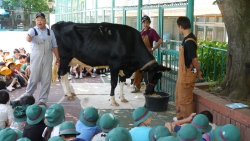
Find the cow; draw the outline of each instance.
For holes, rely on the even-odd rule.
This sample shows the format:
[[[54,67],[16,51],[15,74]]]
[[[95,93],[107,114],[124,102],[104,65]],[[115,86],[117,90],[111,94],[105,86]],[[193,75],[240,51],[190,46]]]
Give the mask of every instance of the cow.
[[[61,82],[65,93],[70,97],[74,95],[70,89],[69,85],[68,76],[68,67],[77,64],[87,67],[104,68],[109,67],[111,76],[111,84],[110,101],[112,106],[119,106],[115,99],[114,94],[115,89],[117,85],[118,78],[118,74],[120,74],[121,86],[123,86],[126,78],[131,76],[136,70],[140,69],[143,74],[145,81],[147,85],[145,92],[146,94],[150,94],[154,93],[154,88],[157,83],[158,79],[160,79],[163,71],[169,71],[170,69],[158,64],[155,59],[153,55],[149,52],[144,43],[141,37],[140,32],[135,29],[131,27],[126,25],[106,23],[81,23],[65,22],[61,21],[52,25],[52,30],[54,31],[55,35],[57,41],[60,58],[60,65],[58,70],[58,74],[61,78]],[[123,93],[120,89],[120,96],[121,102],[128,102],[125,98]]]

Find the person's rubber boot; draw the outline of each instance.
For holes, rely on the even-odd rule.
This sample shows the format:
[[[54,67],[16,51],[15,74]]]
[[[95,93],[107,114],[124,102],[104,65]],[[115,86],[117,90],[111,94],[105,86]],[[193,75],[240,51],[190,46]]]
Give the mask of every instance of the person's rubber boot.
[[[136,93],[140,91],[140,89],[135,86],[133,91],[130,92],[132,93]]]

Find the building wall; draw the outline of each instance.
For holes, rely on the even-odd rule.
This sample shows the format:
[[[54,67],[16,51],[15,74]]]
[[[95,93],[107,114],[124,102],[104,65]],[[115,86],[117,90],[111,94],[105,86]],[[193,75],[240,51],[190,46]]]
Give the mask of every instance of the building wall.
[[[56,21],[61,20],[85,23],[99,22],[111,22],[111,10],[112,0],[97,0],[99,2],[96,4],[96,0],[85,0],[86,2],[86,19],[84,19],[83,5],[77,7],[77,4],[82,3],[82,0],[67,0],[69,1],[61,0],[57,0],[56,2],[58,6],[56,14],[62,14],[62,16],[57,16],[61,18],[56,17]],[[211,20],[215,20],[221,18],[220,12],[217,5],[212,5],[214,0],[208,0],[204,1],[200,0],[195,0],[194,7],[194,14],[195,18],[194,27],[194,32],[201,41],[206,39],[224,41],[227,39],[225,28],[225,26],[222,20],[215,21],[211,22]],[[182,39],[178,32],[178,28],[176,24],[176,19],[180,16],[186,16],[186,7],[182,8],[165,8],[163,14],[163,26],[162,33],[171,37],[167,39],[180,40]],[[136,9],[138,4],[138,0],[115,0],[115,8],[121,8],[122,6],[133,7],[133,10],[127,10],[125,19],[127,25],[137,28],[137,20],[138,10]],[[142,15],[148,15],[152,19],[151,27],[157,30],[160,28],[158,26],[159,12],[158,8],[154,9],[142,9]],[[166,3],[173,2],[183,2],[183,0],[143,0],[143,5],[150,5]],[[123,11],[115,9],[114,12],[114,23],[123,24]],[[203,17],[204,21],[199,21],[199,17]],[[95,19],[95,12],[97,12],[97,19]],[[105,15],[103,19],[103,11],[105,11]],[[64,6],[60,6],[62,2]],[[97,11],[95,8],[97,5]]]

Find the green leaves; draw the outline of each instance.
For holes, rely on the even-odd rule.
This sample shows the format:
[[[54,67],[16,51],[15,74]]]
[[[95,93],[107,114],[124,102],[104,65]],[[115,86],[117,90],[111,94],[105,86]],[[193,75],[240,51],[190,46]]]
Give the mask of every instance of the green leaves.
[[[49,11],[49,8],[47,4],[47,0],[3,0],[3,6],[5,9],[9,9],[11,7],[22,7],[26,9],[30,9],[31,12],[36,12],[40,11],[44,12],[45,11]]]
[[[199,44],[198,53],[198,57],[200,62],[201,68],[201,70],[206,77],[206,81],[215,81],[225,76],[226,64],[226,57],[228,46],[229,45],[225,42],[219,42],[214,40],[212,41],[208,41],[204,40],[206,41],[201,41]]]

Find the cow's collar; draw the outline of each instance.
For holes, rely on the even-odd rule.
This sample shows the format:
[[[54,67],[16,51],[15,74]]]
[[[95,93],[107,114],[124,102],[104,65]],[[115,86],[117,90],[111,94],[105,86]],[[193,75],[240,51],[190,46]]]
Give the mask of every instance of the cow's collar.
[[[141,68],[140,71],[144,70],[145,68],[155,63],[157,63],[155,59],[150,61]]]

